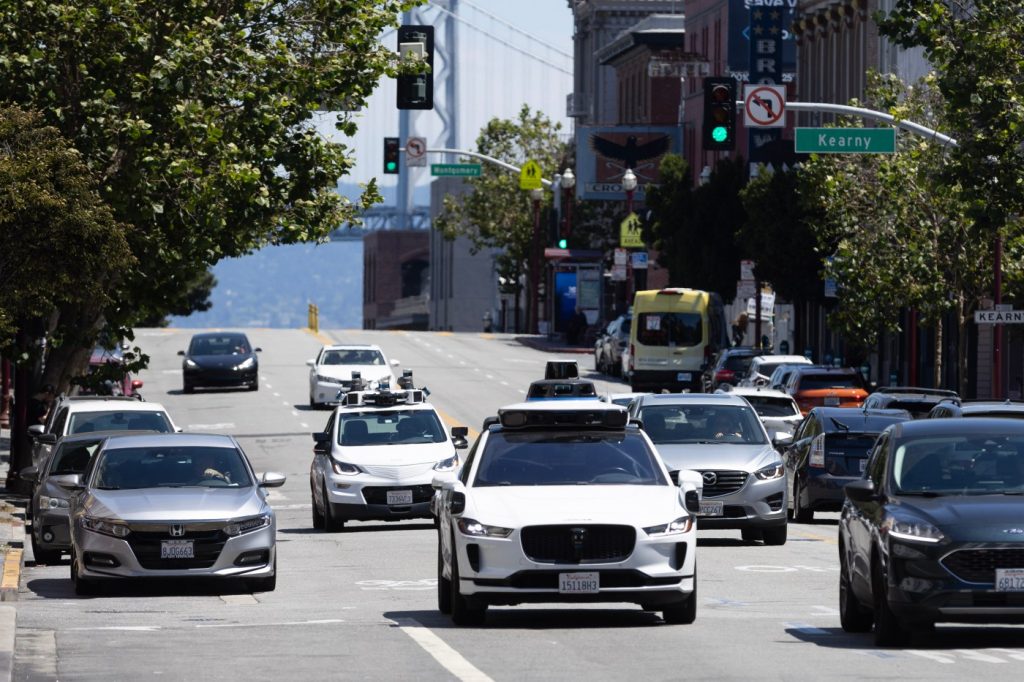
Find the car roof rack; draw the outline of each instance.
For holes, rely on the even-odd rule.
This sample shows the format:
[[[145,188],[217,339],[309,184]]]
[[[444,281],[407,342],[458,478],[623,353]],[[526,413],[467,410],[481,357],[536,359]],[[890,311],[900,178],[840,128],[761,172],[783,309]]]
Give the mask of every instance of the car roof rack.
[[[529,403],[525,403],[498,409],[498,419],[503,429],[536,429],[542,430],[559,429],[576,429],[625,430],[629,420],[628,412],[622,407],[598,401],[591,402],[581,401],[579,405],[550,407],[551,403],[540,404],[536,407]]]

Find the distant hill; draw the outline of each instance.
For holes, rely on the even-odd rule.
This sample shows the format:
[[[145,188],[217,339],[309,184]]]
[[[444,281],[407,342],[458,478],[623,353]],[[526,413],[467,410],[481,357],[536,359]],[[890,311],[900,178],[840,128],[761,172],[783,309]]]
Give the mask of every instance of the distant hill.
[[[209,311],[170,319],[170,326],[180,328],[241,327],[297,328],[307,326],[307,304],[311,302],[318,304],[320,328],[362,328],[363,245],[357,242],[334,242],[318,245],[307,244],[269,247],[248,256],[224,260],[217,264],[213,271],[218,283],[211,295],[213,306]]]

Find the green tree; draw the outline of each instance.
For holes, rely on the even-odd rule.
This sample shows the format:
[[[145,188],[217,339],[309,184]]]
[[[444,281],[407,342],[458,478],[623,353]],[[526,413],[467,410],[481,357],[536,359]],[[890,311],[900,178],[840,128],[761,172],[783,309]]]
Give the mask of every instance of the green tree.
[[[127,234],[137,263],[112,293],[120,305],[104,311],[108,324],[124,327],[171,312],[180,304],[183,291],[221,258],[242,255],[264,246],[322,239],[345,222],[356,222],[361,208],[380,199],[373,182],[356,205],[336,193],[338,179],[349,172],[354,162],[346,146],[326,139],[314,126],[317,111],[336,111],[335,128],[349,136],[356,130],[352,112],[362,107],[380,79],[404,68],[379,39],[383,30],[395,24],[399,12],[417,3],[398,0],[253,0],[225,3],[190,0],[170,3],[139,0],[83,0],[75,4],[52,0],[0,0],[0,31],[5,39],[0,55],[0,99],[37,109],[81,152],[116,220],[134,227]],[[76,329],[94,329],[101,314],[84,309],[60,309],[54,331],[55,348]]]
[[[472,190],[458,199],[450,195],[445,197],[443,210],[433,224],[448,238],[464,236],[470,239],[474,249],[497,248],[501,250],[497,260],[499,275],[503,281],[511,283],[508,293],[520,294],[523,275],[538,276],[543,272],[542,251],[547,241],[548,229],[542,222],[539,230],[535,230],[533,204],[529,193],[519,189],[519,175],[485,162],[480,176],[465,180]],[[559,139],[560,124],[553,122],[540,112],[532,112],[525,104],[515,119],[492,119],[478,135],[476,151],[519,167],[529,160],[537,161],[546,176],[564,167],[568,154],[567,145]],[[552,200],[550,192],[545,191],[541,203],[542,210],[549,210]],[[530,274],[531,262],[538,264],[538,272]]]

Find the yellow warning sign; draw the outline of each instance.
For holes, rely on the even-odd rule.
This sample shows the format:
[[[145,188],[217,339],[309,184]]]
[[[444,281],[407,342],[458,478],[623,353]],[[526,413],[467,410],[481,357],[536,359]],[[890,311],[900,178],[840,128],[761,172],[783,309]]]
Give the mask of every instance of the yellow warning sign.
[[[643,248],[645,245],[642,239],[640,218],[634,213],[632,213],[622,221],[620,228],[620,247],[625,248]]]
[[[519,185],[522,190],[542,189],[542,171],[538,163],[532,160],[528,160],[523,166],[520,173],[520,181]]]

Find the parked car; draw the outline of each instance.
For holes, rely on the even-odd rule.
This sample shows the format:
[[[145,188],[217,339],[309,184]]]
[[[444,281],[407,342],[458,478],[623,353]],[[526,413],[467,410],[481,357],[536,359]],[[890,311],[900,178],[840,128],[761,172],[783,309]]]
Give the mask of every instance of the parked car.
[[[596,371],[612,375],[620,375],[622,365],[622,353],[628,349],[632,317],[629,313],[618,317],[607,325],[598,336],[595,342],[594,355],[594,365]]]
[[[754,358],[762,352],[751,347],[737,347],[722,349],[716,357],[713,363],[708,366],[704,371],[701,378],[704,393],[711,393],[726,384],[735,386],[741,377],[747,372]]]
[[[259,387],[258,376],[258,361],[257,354],[263,349],[253,347],[244,333],[238,332],[206,332],[193,335],[187,350],[179,351],[178,355],[183,356],[183,393],[193,393],[196,387],[244,387],[251,391],[257,391]]]
[[[271,472],[256,474],[236,439],[228,435],[172,433],[108,437],[85,472],[54,477],[55,483],[72,491],[69,513],[71,533],[71,577],[77,594],[94,594],[121,578],[144,578],[203,577],[246,580],[253,591],[272,591],[276,585],[276,519],[267,499],[266,488],[282,486],[286,476]]]
[[[795,355],[758,355],[752,359],[746,372],[739,379],[734,385],[748,387],[769,386],[769,379],[777,368],[782,365],[812,365],[811,361],[803,356]]]
[[[338,394],[349,390],[352,384],[352,372],[358,372],[360,380],[369,388],[377,388],[378,383],[383,380],[394,388],[397,383],[392,369],[400,365],[399,360],[389,360],[380,346],[363,344],[333,344],[322,346],[316,357],[305,362],[309,367],[309,407],[316,409],[338,400]]]
[[[76,395],[94,395],[127,396],[142,399],[138,391],[143,385],[143,381],[133,376],[131,372],[124,368],[125,361],[122,344],[116,344],[109,348],[101,344],[95,347],[90,356],[87,376],[82,380],[82,384],[78,389]]]
[[[804,367],[796,366],[790,375],[785,390],[792,395],[805,415],[816,406],[835,407],[860,407],[868,396],[868,392],[862,376],[858,371],[852,368],[833,368],[810,366]]]
[[[928,417],[933,407],[941,403],[951,403],[957,406],[960,402],[960,396],[954,391],[927,388],[909,387],[880,387],[868,396],[863,406],[868,409],[903,409],[908,411],[915,419]]]
[[[777,439],[780,434],[792,435],[804,418],[795,401],[788,393],[761,387],[754,388],[739,386],[727,391],[723,388],[718,390],[743,397],[753,407],[773,442]]]
[[[740,529],[743,539],[748,541],[763,540],[766,545],[784,545],[787,539],[786,484],[784,465],[753,408],[744,398],[729,393],[697,394],[649,394],[637,398],[630,405],[630,416],[641,421],[643,429],[654,443],[670,471],[693,470],[702,475],[703,490],[698,529]]]
[[[868,454],[878,435],[889,425],[911,419],[910,413],[904,410],[871,410],[864,408],[836,408],[816,407],[809,412],[790,443],[783,447],[782,455],[786,465],[787,484],[791,493],[789,497],[793,520],[802,523],[810,523],[816,511],[840,511],[844,501],[843,486],[864,474]]]
[[[794,364],[788,363],[784,363],[775,368],[768,380],[767,387],[776,390],[785,391],[788,380],[793,371],[798,367],[824,367],[821,365],[808,365],[804,363]]]
[[[936,622],[1024,623],[1024,531],[1021,519],[1021,497],[1024,493],[1024,422],[1007,419],[919,419],[887,427],[873,447],[864,477],[845,486],[846,499],[839,524],[839,605],[841,625],[846,632],[869,632],[873,626],[875,643],[881,646],[904,646],[913,631],[928,633]]]
[[[928,415],[929,418],[949,418],[953,417],[976,418],[998,417],[1019,419],[1024,417],[1024,402],[1008,400],[1002,401],[980,400],[969,400],[960,402],[946,401],[940,402],[932,408]]]

